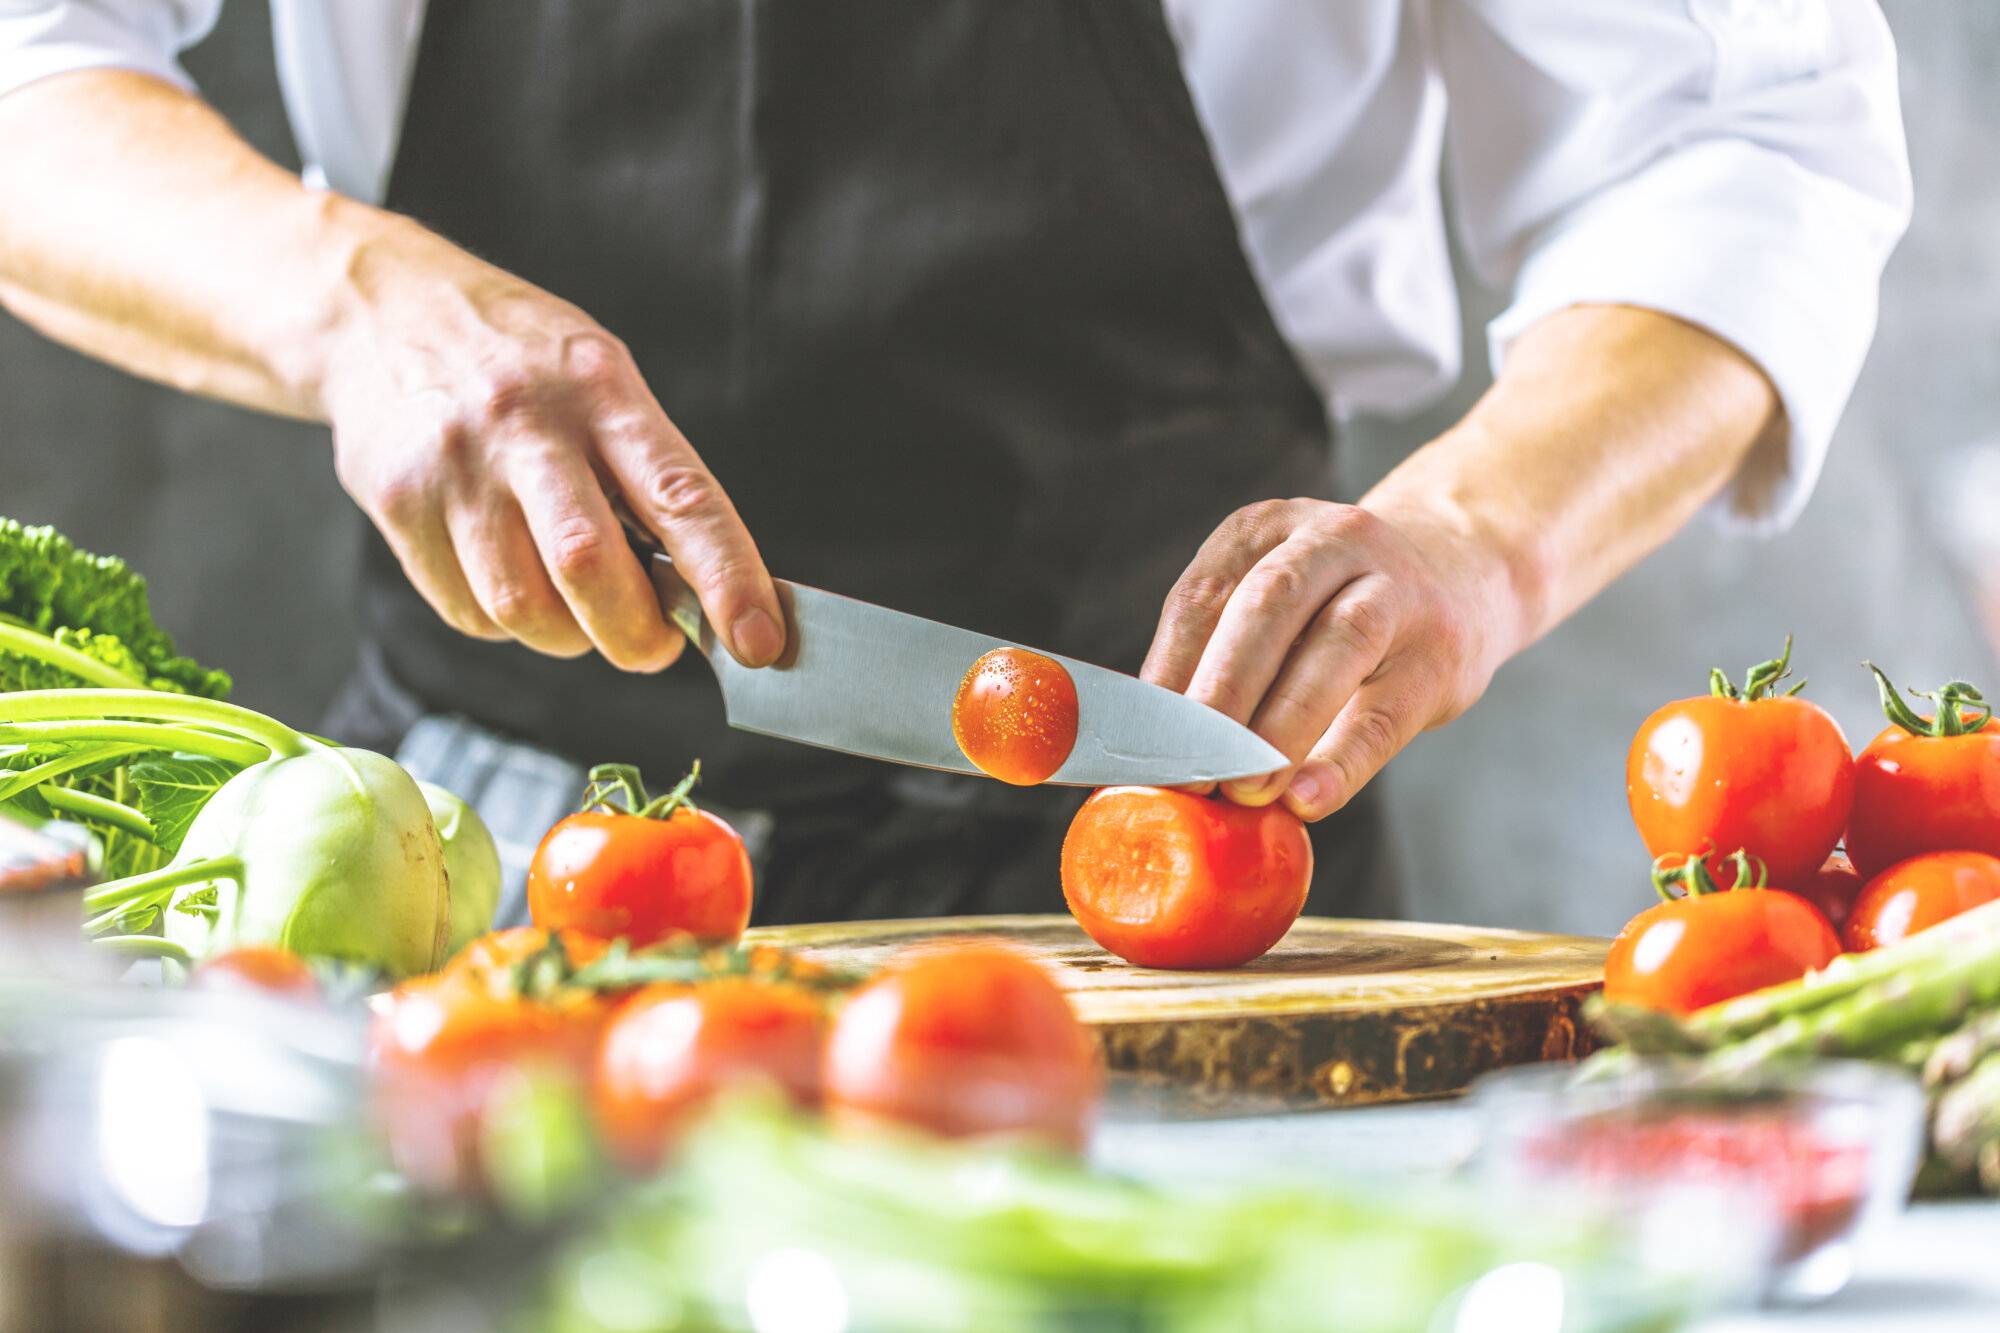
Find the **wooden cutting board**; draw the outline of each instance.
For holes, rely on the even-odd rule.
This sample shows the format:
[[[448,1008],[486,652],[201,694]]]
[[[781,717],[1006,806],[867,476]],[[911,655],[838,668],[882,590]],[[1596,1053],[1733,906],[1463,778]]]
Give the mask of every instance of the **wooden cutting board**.
[[[1306,917],[1264,958],[1237,970],[1175,973],[1134,967],[1100,949],[1065,914],[872,921],[761,928],[748,933],[752,941],[783,945],[835,966],[870,970],[907,946],[943,938],[985,937],[1014,945],[1047,963],[1100,1039],[1108,1068],[1176,1088],[1193,1106],[1285,1104],[1362,1105],[1451,1095],[1488,1070],[1533,1061],[1576,1058],[1592,1047],[1578,1006],[1600,984],[1607,940],[1476,927]]]

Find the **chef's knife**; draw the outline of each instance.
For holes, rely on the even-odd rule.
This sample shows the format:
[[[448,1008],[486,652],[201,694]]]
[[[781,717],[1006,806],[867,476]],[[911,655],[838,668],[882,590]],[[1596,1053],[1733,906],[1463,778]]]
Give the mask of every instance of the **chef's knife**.
[[[651,537],[628,520],[627,526],[669,618],[706,656],[720,684],[729,725],[743,730],[907,765],[971,774],[978,772],[956,743],[950,714],[958,686],[977,658],[1010,642],[781,579],[775,582],[786,620],[786,650],[777,663],[747,669],[718,641],[693,592]],[[1078,692],[1079,718],[1075,746],[1049,782],[1079,786],[1191,784],[1257,775],[1285,767],[1285,756],[1247,728],[1186,696],[1106,668],[1053,653],[1043,653],[1066,668]]]

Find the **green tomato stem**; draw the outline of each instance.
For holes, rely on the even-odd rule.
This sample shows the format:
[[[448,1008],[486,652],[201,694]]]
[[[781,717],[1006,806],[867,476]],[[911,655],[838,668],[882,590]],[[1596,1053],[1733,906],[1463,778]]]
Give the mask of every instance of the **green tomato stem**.
[[[55,756],[24,770],[16,772],[0,783],[0,802],[5,802],[24,792],[72,772],[107,759],[119,758],[141,752],[145,747],[121,743],[85,745],[67,753]]]
[[[1863,663],[1874,675],[1885,714],[1892,723],[1912,735],[1927,738],[1949,738],[1981,731],[1993,717],[1994,707],[1976,686],[1961,680],[1950,681],[1932,691],[1908,691],[1913,697],[1931,699],[1936,708],[1928,719],[1915,711],[1886,674],[1871,661]]]
[[[272,756],[268,747],[258,742],[190,727],[153,722],[83,718],[68,720],[0,722],[0,742],[48,743],[53,742],[114,742],[130,744],[138,749],[186,752],[203,755],[246,768]],[[0,711],[4,711],[5,701],[23,696],[0,694]]]
[[[276,720],[237,705],[201,697],[139,689],[76,689],[28,691],[0,695],[0,722],[128,718],[152,719],[192,727],[209,727],[262,743],[277,757],[291,757],[305,753],[311,744],[305,737]]]
[[[50,784],[40,795],[53,810],[93,820],[151,841],[155,840],[156,832],[152,821],[139,811],[117,801],[88,792]]]
[[[235,879],[241,875],[243,867],[240,858],[225,856],[165,867],[105,883],[84,894],[82,904],[85,912],[98,913],[112,907],[125,908],[163,900],[176,888],[215,879]]]
[[[1715,696],[1736,701],[1755,702],[1767,695],[1790,674],[1790,658],[1793,647],[1793,636],[1788,634],[1781,654],[1776,658],[1755,664],[1749,669],[1743,686],[1739,688],[1718,667],[1710,671],[1710,693]],[[1784,692],[1784,698],[1798,694],[1808,682],[1801,679]]]
[[[41,632],[11,623],[0,622],[0,648],[39,661],[75,676],[91,685],[119,689],[143,687],[147,684]]]
[[[193,966],[193,957],[186,948],[177,943],[158,936],[143,934],[100,937],[92,942],[93,946],[121,956],[140,958],[156,958],[175,962],[185,966]]]

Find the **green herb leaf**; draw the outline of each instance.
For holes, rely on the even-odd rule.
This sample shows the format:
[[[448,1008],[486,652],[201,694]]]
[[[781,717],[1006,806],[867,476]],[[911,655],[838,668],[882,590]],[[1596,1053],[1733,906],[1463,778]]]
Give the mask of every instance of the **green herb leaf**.
[[[212,885],[187,895],[174,905],[173,910],[194,916],[212,915],[219,910],[218,889]]]
[[[169,856],[177,852],[189,826],[213,793],[240,770],[233,765],[209,757],[177,754],[143,759],[130,764],[128,774],[135,806],[153,822],[157,846]]]

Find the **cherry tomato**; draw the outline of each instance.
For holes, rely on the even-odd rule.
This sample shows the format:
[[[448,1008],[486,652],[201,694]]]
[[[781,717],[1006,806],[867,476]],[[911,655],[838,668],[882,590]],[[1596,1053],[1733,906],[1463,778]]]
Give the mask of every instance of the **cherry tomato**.
[[[1715,880],[1728,887],[1728,854],[1741,847],[1766,864],[1773,883],[1802,884],[1820,868],[1846,829],[1854,788],[1853,758],[1844,734],[1832,717],[1815,704],[1795,696],[1769,696],[1769,689],[1787,672],[1790,641],[1783,656],[1755,667],[1741,690],[1714,672],[1711,695],[1678,700],[1661,707],[1642,724],[1627,755],[1627,786],[1629,807],[1648,850],[1655,856],[1703,851]]]
[[[1135,964],[1155,968],[1209,969],[1239,966],[1261,956],[1277,943],[1302,911],[1311,882],[1312,849],[1302,821],[1281,806],[1250,807],[1161,788],[1128,786],[1099,789],[1082,805],[1066,836],[1061,855],[1061,878],[1066,901],[1077,922],[1100,946]]]
[[[1053,979],[1033,962],[1001,946],[971,943],[919,949],[901,958],[856,992],[836,1016],[825,1049],[822,1084],[829,1108],[842,1119],[892,1119],[948,1136],[1023,1136],[1080,1149],[1087,1137],[1100,1082],[1094,1044]]]
[[[1858,952],[1892,944],[1972,908],[2000,898],[2000,857],[1973,850],[1923,853],[1893,865],[1869,881],[1846,924],[1844,939],[1849,950]]]
[[[743,978],[728,978],[692,986],[657,984],[641,990],[620,1008],[605,1031],[594,1069],[593,1096],[601,1129],[620,1158],[636,1170],[656,1167],[687,1120],[716,1092],[736,1083],[761,1081],[778,1087],[800,1105],[810,1105],[816,1098],[825,1011],[817,997],[802,988]]]
[[[1676,879],[1688,888],[1687,896],[1667,899],[1639,913],[1614,938],[1607,955],[1603,993],[1606,1001],[1685,1014],[1739,995],[1792,980],[1823,967],[1840,953],[1840,943],[1824,915],[1805,899],[1779,889],[1743,886],[1720,891],[1699,859],[1663,872],[1656,863],[1655,882],[1664,894]],[[1744,878],[1739,859],[1737,879]]]
[[[500,1084],[525,1071],[543,1071],[581,1081],[587,1072],[598,1034],[612,1005],[595,993],[572,991],[540,999],[496,993],[477,973],[469,971],[418,978],[377,999],[368,1037],[374,1109],[398,1168],[420,1187],[437,1192],[477,1193],[484,1177],[478,1146],[480,1124]]]
[[[1830,856],[1817,873],[1800,883],[1793,891],[1820,909],[1837,932],[1848,919],[1865,882],[1844,852],[1837,851]]]
[[[952,707],[953,732],[962,751],[975,766],[992,777],[1017,786],[1042,783],[1059,770],[1073,748],[1078,728],[1079,705],[1075,686],[1064,666],[1052,659],[1021,647],[1002,647],[986,653],[972,664],[959,686]]]
[[[292,1000],[318,1001],[322,993],[318,980],[303,959],[288,950],[272,946],[250,945],[235,948],[207,959],[195,968],[189,979],[189,985],[196,989],[226,991],[253,991]]]
[[[560,820],[544,838],[530,862],[527,899],[534,923],[549,929],[572,929],[607,939],[624,937],[637,949],[682,932],[706,940],[734,940],[748,923],[752,892],[752,868],[742,840],[724,820],[689,803],[686,796],[699,772],[699,765],[673,793],[649,801],[636,771],[623,765],[595,768],[585,810]],[[626,798],[620,807],[613,800],[621,790]]]
[[[1957,681],[1927,695],[1942,705],[1927,716],[1917,715],[1880,670],[1873,667],[1890,724],[1865,748],[1859,758],[1854,805],[1846,847],[1861,873],[1873,877],[1893,864],[1923,852],[1968,849],[2000,855],[2000,726],[1977,691]],[[1960,719],[1955,729],[1942,721],[1955,715]]]

